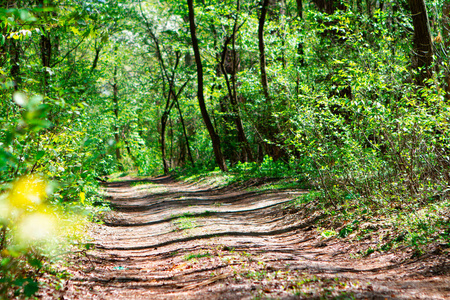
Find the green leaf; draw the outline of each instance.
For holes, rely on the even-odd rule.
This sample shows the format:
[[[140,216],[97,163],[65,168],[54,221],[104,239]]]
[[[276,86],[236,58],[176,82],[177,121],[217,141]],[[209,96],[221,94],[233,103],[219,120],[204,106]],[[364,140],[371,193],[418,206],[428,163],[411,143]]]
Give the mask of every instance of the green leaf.
[[[42,267],[43,265],[41,260],[38,259],[33,257],[30,257],[28,260],[28,262],[30,265],[31,266],[37,269],[43,268]]]
[[[26,297],[30,297],[34,295],[39,289],[39,283],[35,281],[30,278],[28,278],[28,284],[24,287],[23,292]]]

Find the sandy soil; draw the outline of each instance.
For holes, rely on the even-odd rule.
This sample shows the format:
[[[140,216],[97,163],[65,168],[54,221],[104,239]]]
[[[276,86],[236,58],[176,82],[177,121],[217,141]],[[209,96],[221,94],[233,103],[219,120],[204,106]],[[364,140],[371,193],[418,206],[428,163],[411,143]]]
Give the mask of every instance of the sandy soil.
[[[105,219],[104,225],[93,224],[89,234],[94,238],[96,247],[84,256],[74,258],[76,265],[69,270],[74,275],[60,291],[49,293],[48,297],[63,299],[286,299],[450,299],[449,253],[438,249],[416,259],[408,248],[395,252],[376,252],[366,257],[354,255],[370,241],[332,238],[324,239],[314,225],[318,215],[285,209],[287,201],[305,191],[286,190],[265,192],[248,191],[247,186],[235,186],[219,188],[203,183],[190,184],[175,181],[167,176],[138,182],[132,179],[106,184],[106,192],[115,208]]]

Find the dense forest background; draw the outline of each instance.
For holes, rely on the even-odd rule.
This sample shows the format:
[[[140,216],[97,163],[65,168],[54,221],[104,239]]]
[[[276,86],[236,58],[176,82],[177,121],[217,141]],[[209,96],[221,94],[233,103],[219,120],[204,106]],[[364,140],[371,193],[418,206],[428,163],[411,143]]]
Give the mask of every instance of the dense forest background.
[[[448,52],[450,48],[450,0],[322,0],[202,1],[70,0],[2,0],[0,10],[0,180],[4,203],[23,211],[34,205],[19,188],[31,189],[52,205],[63,206],[98,202],[97,178],[117,172],[133,172],[145,176],[178,172],[200,173],[217,169],[244,177],[293,177],[300,186],[307,186],[313,191],[301,201],[321,200],[319,205],[333,214],[340,210],[348,220],[360,215],[395,215],[399,223],[407,222],[410,229],[398,236],[416,246],[438,241],[449,243],[450,229],[448,217],[450,172],[449,124],[450,74]],[[7,249],[18,213],[5,208],[2,213],[1,250]],[[352,231],[355,223],[349,223],[348,232]]]

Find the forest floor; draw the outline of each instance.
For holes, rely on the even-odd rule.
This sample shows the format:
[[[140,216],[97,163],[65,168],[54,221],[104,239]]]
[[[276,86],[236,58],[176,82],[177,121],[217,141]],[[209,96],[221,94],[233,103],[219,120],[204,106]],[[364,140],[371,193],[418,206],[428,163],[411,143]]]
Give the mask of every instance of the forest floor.
[[[286,209],[287,203],[293,198],[307,191],[295,190],[275,190],[257,191],[258,181],[224,187],[214,186],[207,182],[192,183],[176,181],[169,177],[159,177],[154,179],[139,180],[125,177],[120,181],[106,184],[105,191],[114,208],[105,216],[103,224],[92,224],[89,232],[95,246],[83,255],[73,255],[73,265],[67,267],[72,276],[59,291],[48,292],[41,298],[64,299],[290,299],[450,299],[450,257],[441,251],[435,251],[418,257],[408,248],[385,252],[375,252],[369,255],[358,255],[371,241],[335,237],[324,239],[314,224],[320,215]]]

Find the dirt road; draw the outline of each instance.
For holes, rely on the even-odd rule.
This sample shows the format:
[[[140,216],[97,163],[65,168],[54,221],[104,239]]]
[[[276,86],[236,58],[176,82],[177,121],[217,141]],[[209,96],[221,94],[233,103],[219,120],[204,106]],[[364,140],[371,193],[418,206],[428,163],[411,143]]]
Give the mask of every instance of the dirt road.
[[[414,260],[407,251],[399,253],[374,253],[366,257],[356,255],[359,248],[364,246],[364,241],[354,241],[335,238],[324,239],[314,224],[317,215],[300,211],[294,212],[284,209],[288,201],[304,191],[280,190],[260,192],[239,186],[218,188],[205,182],[192,184],[176,182],[167,176],[140,182],[130,180],[107,184],[106,191],[116,209],[106,217],[104,225],[93,224],[91,235],[95,240],[95,249],[88,251],[86,257],[80,259],[78,267],[73,270],[74,276],[61,293],[64,299],[289,299],[450,299],[449,257],[433,254]]]

